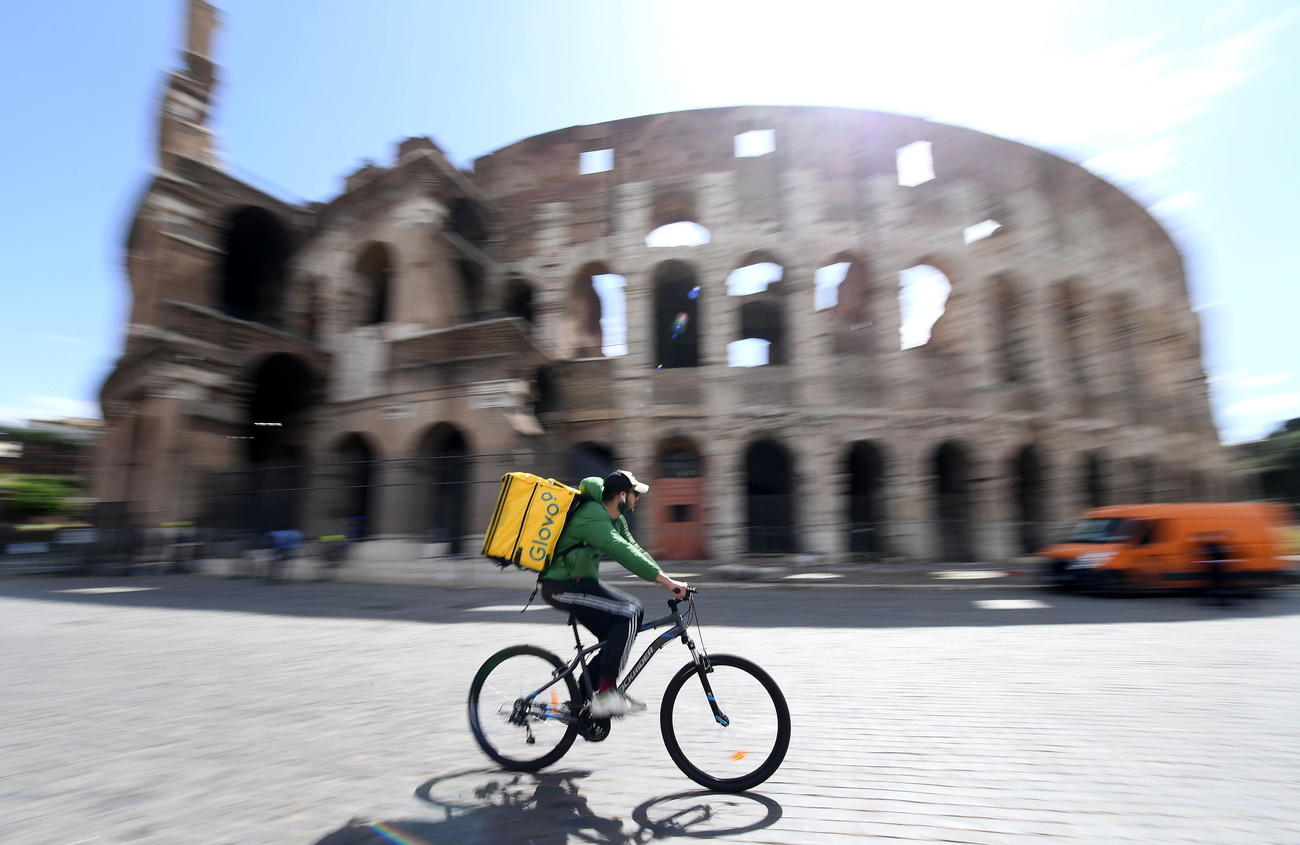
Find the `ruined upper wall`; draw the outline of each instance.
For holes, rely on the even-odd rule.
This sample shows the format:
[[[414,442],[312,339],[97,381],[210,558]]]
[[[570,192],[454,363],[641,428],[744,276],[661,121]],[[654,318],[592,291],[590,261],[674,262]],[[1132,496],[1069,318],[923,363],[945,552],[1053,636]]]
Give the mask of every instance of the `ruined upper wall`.
[[[905,116],[872,111],[821,107],[751,107],[747,106],[656,114],[558,130],[519,141],[475,161],[475,178],[502,213],[509,260],[530,254],[535,206],[567,201],[582,224],[574,227],[573,243],[585,243],[611,233],[611,194],[626,183],[651,183],[660,198],[679,188],[687,192],[697,178],[708,174],[732,174],[740,201],[729,210],[743,222],[756,222],[785,231],[799,227],[780,191],[783,174],[791,170],[820,176],[820,222],[862,220],[881,192],[896,184],[896,151],[915,141],[931,142],[936,181],[899,190],[912,202],[924,205],[937,186],[962,181],[977,187],[978,197],[966,213],[970,225],[988,217],[1009,224],[1014,213],[1003,201],[1011,195],[1032,192],[1044,202],[1048,218],[1060,228],[1075,215],[1098,216],[1112,234],[1117,255],[1142,247],[1159,249],[1162,275],[1182,276],[1178,251],[1158,223],[1127,194],[1079,166],[1042,150],[976,131]],[[748,130],[774,130],[776,151],[757,158],[735,157],[733,137]],[[614,150],[613,171],[579,175],[579,154],[600,149]],[[692,218],[713,229],[720,221],[707,219],[705,208],[696,207]],[[1072,234],[1063,228],[1054,237],[1067,242]]]

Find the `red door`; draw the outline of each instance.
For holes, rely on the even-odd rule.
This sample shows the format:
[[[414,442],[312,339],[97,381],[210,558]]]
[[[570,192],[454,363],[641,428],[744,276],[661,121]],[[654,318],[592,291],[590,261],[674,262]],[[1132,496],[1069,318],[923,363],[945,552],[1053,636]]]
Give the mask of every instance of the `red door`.
[[[652,497],[655,503],[656,530],[653,554],[658,558],[666,560],[699,560],[707,558],[707,547],[705,523],[706,516],[703,512],[702,477],[681,477],[657,479],[652,483]]]

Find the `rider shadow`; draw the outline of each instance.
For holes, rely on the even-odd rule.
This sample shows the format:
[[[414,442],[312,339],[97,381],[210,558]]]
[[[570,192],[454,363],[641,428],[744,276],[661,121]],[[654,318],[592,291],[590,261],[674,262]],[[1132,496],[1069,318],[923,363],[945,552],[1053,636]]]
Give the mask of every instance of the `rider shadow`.
[[[782,807],[772,799],[751,793],[730,794],[701,791],[678,793],[649,800],[634,808],[630,822],[593,813],[578,783],[590,771],[564,770],[536,773],[516,773],[497,770],[470,770],[432,779],[416,789],[415,796],[441,810],[441,818],[388,821],[353,820],[317,841],[316,845],[378,845],[400,841],[412,845],[453,841],[479,843],[525,842],[540,845],[561,845],[572,840],[613,845],[638,845],[669,837],[715,838],[756,830],[772,825],[782,817]]]

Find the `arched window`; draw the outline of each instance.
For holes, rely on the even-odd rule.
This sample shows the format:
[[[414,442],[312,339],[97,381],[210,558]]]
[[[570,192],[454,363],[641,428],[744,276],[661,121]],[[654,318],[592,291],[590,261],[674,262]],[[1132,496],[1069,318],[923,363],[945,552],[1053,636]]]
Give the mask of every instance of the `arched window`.
[[[944,312],[952,287],[948,278],[942,271],[930,265],[923,264],[911,267],[900,272],[899,276],[900,334],[900,350],[924,346],[930,342],[933,328]]]
[[[616,455],[607,445],[593,442],[581,442],[570,447],[568,458],[568,476],[572,484],[576,486],[583,478],[594,476],[604,478],[616,468]]]
[[[369,325],[389,322],[389,305],[392,294],[393,263],[389,247],[382,243],[375,242],[366,247],[360,254],[354,268],[361,282],[358,286],[359,300],[358,324]]]
[[[369,536],[371,532],[372,489],[375,466],[375,451],[365,436],[356,432],[351,432],[340,439],[335,447],[337,497],[333,515],[338,521],[337,528],[351,538],[358,539]]]
[[[583,265],[570,282],[567,310],[569,344],[574,358],[626,355],[626,301],[624,291],[626,280],[623,276],[615,274],[602,262],[594,262]]]
[[[973,537],[973,497],[970,488],[970,462],[965,446],[955,441],[949,441],[940,445],[934,452],[930,462],[929,473],[932,480],[932,492],[940,558],[949,562],[967,562],[977,560]]]
[[[1000,381],[1011,384],[1023,384],[1030,380],[1029,370],[1031,355],[1028,332],[1029,313],[1024,298],[1012,279],[1004,275],[999,275],[992,278],[989,285],[990,307],[996,350],[997,371]]]
[[[535,417],[558,410],[562,407],[562,399],[557,371],[554,366],[544,366],[537,370],[534,378],[533,395],[533,410]]]
[[[244,434],[245,456],[250,468],[246,476],[247,486],[245,525],[260,531],[303,527],[303,501],[308,484],[308,413],[319,400],[319,380],[303,360],[293,355],[281,353],[263,358],[246,377],[251,389],[247,405],[247,427]]]
[[[1130,484],[1132,503],[1149,503],[1153,501],[1155,496],[1155,470],[1153,462],[1150,458],[1139,458],[1132,461]]]
[[[1082,478],[1082,503],[1085,508],[1098,508],[1107,505],[1110,499],[1105,472],[1104,456],[1098,450],[1087,454],[1083,457]]]
[[[481,318],[483,313],[482,302],[484,283],[484,273],[482,267],[476,262],[462,258],[455,261],[456,272],[460,285],[462,300],[462,320],[468,322],[476,321]]]
[[[880,447],[868,441],[857,441],[850,446],[845,457],[847,513],[848,551],[858,553],[880,553],[885,551],[886,496],[885,491],[884,460]]]
[[[1055,287],[1056,334],[1063,340],[1063,350],[1068,360],[1069,374],[1078,399],[1085,400],[1092,395],[1092,387],[1089,376],[1090,346],[1087,313],[1080,299],[1075,283],[1069,279],[1057,283]]]
[[[502,308],[506,316],[520,318],[531,324],[535,322],[533,286],[522,277],[514,276],[509,279],[506,285]]]
[[[1131,296],[1125,293],[1110,296],[1108,306],[1114,366],[1121,380],[1120,406],[1128,411],[1133,422],[1142,422],[1146,416],[1143,350],[1139,338],[1140,319]]]
[[[1012,460],[1009,475],[1013,479],[1012,492],[1016,524],[1014,528],[1015,545],[1020,554],[1032,554],[1043,546],[1046,533],[1046,487],[1041,460],[1036,446],[1028,445],[1021,449]]]
[[[698,367],[700,363],[701,329],[701,290],[694,270],[687,264],[677,261],[666,261],[655,267],[654,286],[653,319],[656,368],[664,369]]]
[[[679,221],[658,227],[646,235],[645,245],[650,248],[681,247],[698,246],[705,245],[711,242],[711,233],[709,229],[700,224],[693,221]]]
[[[784,297],[781,282],[785,273],[782,265],[764,253],[752,253],[727,277],[726,286],[728,296],[745,298],[740,308],[740,322],[735,340],[728,344],[728,364],[733,367],[747,367],[785,364],[788,360]]]
[[[469,530],[467,518],[473,485],[470,476],[470,453],[465,434],[456,426],[445,421],[430,427],[421,438],[417,453],[423,505],[417,519],[417,529],[432,543],[445,544],[449,554],[460,555],[468,549],[466,538]]]
[[[691,441],[683,438],[678,438],[665,443],[660,452],[658,471],[658,477],[663,479],[674,478],[692,478],[700,476],[700,457],[697,449]]]
[[[695,211],[695,194],[689,187],[684,185],[668,185],[658,189],[653,198],[651,216],[654,228],[646,237],[645,244],[649,248],[670,247],[692,247],[710,243],[711,235],[709,229],[699,223]]]
[[[744,468],[746,491],[747,548],[750,553],[789,553],[797,551],[795,501],[796,494],[793,461],[785,446],[770,440],[761,440],[749,445],[744,457]]]
[[[223,237],[224,254],[221,263],[219,299],[222,312],[237,318],[273,325],[281,324],[286,267],[290,252],[290,240],[287,230],[275,215],[263,208],[245,205],[230,216]]]
[[[869,269],[864,261],[854,253],[842,252],[834,257],[830,263],[817,269],[814,274],[815,310],[826,312],[834,325],[833,350],[836,354],[848,354],[874,351],[877,335],[873,284]]]
[[[465,198],[456,198],[450,205],[447,221],[447,229],[470,244],[481,249],[487,243],[489,236],[489,227],[487,215],[478,203]]]

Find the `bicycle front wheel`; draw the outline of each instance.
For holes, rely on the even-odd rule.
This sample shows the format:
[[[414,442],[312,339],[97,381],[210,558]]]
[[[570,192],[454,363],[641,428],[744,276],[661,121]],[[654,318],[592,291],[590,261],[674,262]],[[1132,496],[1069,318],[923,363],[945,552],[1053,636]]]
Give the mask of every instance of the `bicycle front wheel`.
[[[708,789],[733,792],[750,789],[767,780],[780,766],[788,749],[791,727],[789,709],[780,688],[766,672],[750,661],[732,655],[714,655],[707,658],[712,670],[702,676],[694,661],[681,668],[668,685],[661,705],[661,729],[667,752],[685,775]],[[702,677],[706,680],[714,702],[709,699]],[[710,705],[715,702],[719,713]]]
[[[528,772],[538,771],[560,759],[574,743],[577,731],[576,723],[569,717],[580,701],[572,674],[554,682],[533,699],[527,697],[550,682],[567,667],[556,655],[534,646],[520,645],[498,651],[482,665],[472,682],[468,698],[469,721],[475,740],[487,755],[507,769]]]

